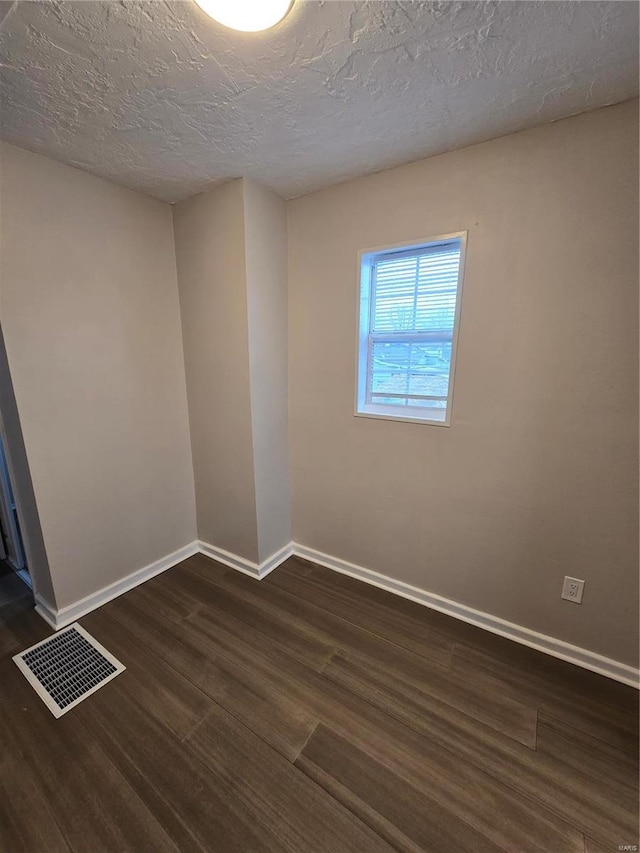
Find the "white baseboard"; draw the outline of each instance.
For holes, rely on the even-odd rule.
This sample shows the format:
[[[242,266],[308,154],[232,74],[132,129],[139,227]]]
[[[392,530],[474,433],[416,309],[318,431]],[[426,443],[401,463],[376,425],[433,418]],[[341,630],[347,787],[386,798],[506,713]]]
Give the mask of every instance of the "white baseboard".
[[[363,581],[506,638],[636,688],[640,690],[640,672],[628,665],[516,624],[426,591],[403,582],[302,545],[293,543],[293,554],[302,558]]]
[[[200,540],[198,544],[200,553],[259,580],[265,577],[293,554],[293,543],[289,543],[260,564],[255,563],[225,550]]]
[[[57,630],[57,629],[65,626],[61,625],[57,625],[57,612],[55,608],[51,606],[48,602],[36,593],[34,596],[36,604],[35,605],[35,611],[52,627]]]
[[[294,555],[365,582],[496,634],[615,680],[640,689],[640,673],[633,667],[555,638],[540,633],[357,565],[294,542],[289,543],[260,564],[251,561],[198,539],[186,546],[73,604],[57,610],[37,595],[35,611],[56,630],[74,622],[86,614],[197,553],[201,553],[219,562],[260,581],[290,557]]]
[[[57,630],[62,628],[76,621],[83,616],[144,582],[181,562],[199,551],[198,543],[195,541],[136,571],[122,579],[101,589],[95,593],[61,609],[52,608],[44,599],[36,595],[36,612],[50,625]]]
[[[255,563],[202,541],[197,540],[87,597],[60,609],[54,608],[44,599],[36,595],[36,611],[53,629],[58,630],[78,620],[83,616],[197,553],[201,553],[217,561],[257,579],[261,580],[293,554],[292,542],[288,544],[260,564]]]

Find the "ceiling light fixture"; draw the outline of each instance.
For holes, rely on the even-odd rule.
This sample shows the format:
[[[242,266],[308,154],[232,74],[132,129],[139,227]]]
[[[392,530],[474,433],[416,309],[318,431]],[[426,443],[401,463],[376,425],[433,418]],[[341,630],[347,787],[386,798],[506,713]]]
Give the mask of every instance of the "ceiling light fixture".
[[[268,29],[274,26],[287,15],[293,4],[293,0],[195,0],[198,6],[207,14],[215,20],[227,27],[244,32],[256,32]]]

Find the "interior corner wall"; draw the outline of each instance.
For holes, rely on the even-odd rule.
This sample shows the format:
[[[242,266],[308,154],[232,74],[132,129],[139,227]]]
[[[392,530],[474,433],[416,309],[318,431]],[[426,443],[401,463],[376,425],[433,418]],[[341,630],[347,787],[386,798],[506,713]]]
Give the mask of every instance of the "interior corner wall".
[[[287,220],[286,203],[271,191],[244,180],[245,244],[253,449],[258,537],[259,563],[291,543],[291,530],[288,419],[288,353]]]
[[[173,209],[174,230],[195,483],[198,535],[201,540],[253,562],[259,561],[252,431],[245,253],[244,195],[243,180],[234,180],[175,205]]]
[[[638,660],[638,107],[634,101],[571,118],[320,191],[289,203],[289,295],[290,426],[293,484],[294,541],[633,666]],[[358,250],[424,240],[460,230],[469,231],[451,428],[354,417]],[[586,580],[582,606],[559,599],[565,574]]]
[[[173,215],[194,470],[199,538],[210,545],[258,564],[290,543],[290,517],[288,447],[287,282],[286,203],[270,191],[239,178],[175,205]]]
[[[195,511],[183,358],[170,207],[70,167],[3,143],[0,150],[1,194],[0,316],[17,407],[57,608],[68,606],[191,543],[195,537]]]

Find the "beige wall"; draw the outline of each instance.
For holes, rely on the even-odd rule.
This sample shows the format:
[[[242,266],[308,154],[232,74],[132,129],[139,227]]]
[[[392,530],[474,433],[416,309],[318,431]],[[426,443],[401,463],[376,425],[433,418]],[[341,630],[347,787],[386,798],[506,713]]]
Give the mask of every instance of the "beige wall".
[[[195,511],[170,207],[87,174],[5,144],[1,150],[1,221],[0,315],[57,607],[64,607],[191,542],[195,537]]]
[[[245,258],[244,193],[242,179],[228,183],[173,206],[173,213],[194,468],[199,539],[255,562],[259,559],[253,457]]]
[[[294,540],[300,543],[619,660],[634,664],[638,653],[638,175],[637,102],[630,102],[403,167],[306,196],[289,204],[289,291],[290,427],[292,452]],[[357,250],[422,239],[467,229],[469,237],[451,429],[354,417]],[[582,607],[559,598],[564,574],[587,580]]]
[[[291,541],[291,516],[289,470],[288,409],[288,359],[287,218],[285,202],[273,193],[245,179],[244,190],[248,318],[251,385],[251,400],[259,554],[259,561],[263,561]]]

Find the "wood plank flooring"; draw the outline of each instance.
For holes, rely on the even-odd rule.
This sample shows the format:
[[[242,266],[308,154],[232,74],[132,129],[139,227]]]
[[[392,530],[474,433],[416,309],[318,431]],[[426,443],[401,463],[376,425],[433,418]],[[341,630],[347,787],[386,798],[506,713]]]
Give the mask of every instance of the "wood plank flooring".
[[[80,620],[82,625],[128,666],[126,672],[56,721],[11,662],[11,655],[51,633],[25,602],[0,613],[0,850],[10,853],[161,851],[376,853],[389,850],[490,853],[599,853],[638,843],[638,692],[328,570],[293,558],[259,583],[199,554]]]

